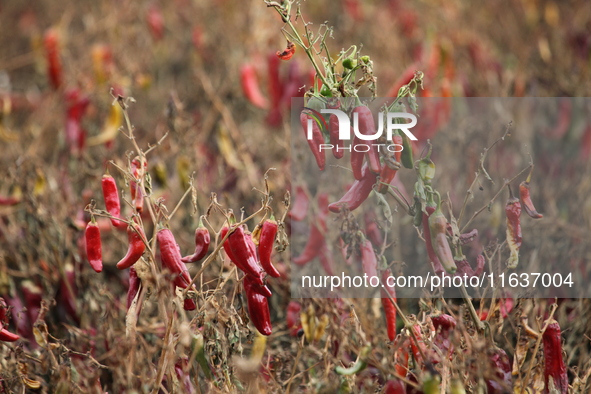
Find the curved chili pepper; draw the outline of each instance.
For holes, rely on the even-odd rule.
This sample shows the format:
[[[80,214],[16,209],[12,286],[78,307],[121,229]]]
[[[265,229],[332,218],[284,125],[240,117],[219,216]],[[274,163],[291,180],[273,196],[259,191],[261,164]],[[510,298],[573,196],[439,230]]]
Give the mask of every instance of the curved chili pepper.
[[[296,48],[294,43],[289,41],[287,43],[287,48],[282,51],[278,51],[276,52],[276,56],[282,60],[290,60],[294,54]]]
[[[84,149],[86,134],[81,124],[82,118],[90,102],[89,98],[85,95],[81,93],[79,89],[70,89],[65,92],[66,104],[66,123],[65,128],[66,136],[66,140],[70,153],[78,153]]]
[[[257,278],[250,275],[246,274],[243,279],[243,282],[248,282],[247,286],[257,293],[266,297],[271,297],[272,293],[269,288],[265,285],[261,285],[257,282]]]
[[[523,204],[523,207],[526,213],[532,218],[537,219],[543,218],[543,215],[537,212],[531,200],[529,182],[527,181],[522,181],[519,187],[520,193],[520,197]]]
[[[183,257],[181,260],[185,263],[193,263],[198,261],[202,259],[207,253],[209,248],[210,242],[210,234],[207,228],[203,224],[201,219],[198,226],[195,232],[195,250],[193,255]]]
[[[56,90],[62,85],[62,68],[59,56],[58,37],[56,30],[50,29],[45,32],[43,43],[44,45],[46,54],[49,80],[53,89]]]
[[[390,296],[396,303],[397,299],[396,294],[395,287],[387,285],[387,279],[393,275],[390,269],[388,269],[382,272],[382,282],[383,286],[381,290],[382,294],[381,300],[385,315],[386,320],[387,330],[388,337],[390,341],[394,341],[396,337],[396,333],[397,313],[396,308],[391,301]]]
[[[356,180],[351,187],[340,200],[329,205],[329,209],[331,212],[338,213],[346,206],[350,212],[359,207],[367,198],[371,192],[376,181],[377,175],[370,171],[367,164],[363,168],[363,175],[361,180]]]
[[[257,262],[256,256],[253,252],[246,239],[246,237],[250,237],[250,235],[245,234],[242,227],[237,227],[231,235],[227,239],[224,244],[224,249],[233,263],[245,273],[254,277],[259,285],[263,285],[260,268]],[[221,236],[223,239],[229,230],[228,227],[224,227],[221,232]]]
[[[432,248],[444,269],[449,273],[455,273],[457,269],[446,235],[447,221],[440,208],[440,204],[437,204],[435,211],[428,217],[428,225],[430,233]]]
[[[330,142],[333,147],[332,148],[333,156],[337,159],[341,159],[344,155],[344,150],[343,141],[339,137],[339,123],[338,118],[335,114],[331,114],[329,118],[329,122],[328,127],[329,130]]]
[[[102,254],[101,239],[100,230],[96,222],[93,217],[91,221],[87,225],[85,232],[86,252],[87,258],[91,266],[97,273],[101,272],[103,267],[102,258]]]
[[[273,51],[267,56],[268,76],[268,84],[270,97],[273,104],[267,115],[266,120],[268,124],[274,127],[280,126],[282,122],[282,116],[280,102],[283,95],[283,89],[284,87],[280,77],[280,60]]]
[[[385,194],[389,189],[388,185],[391,183],[395,176],[400,165],[402,150],[398,151],[397,147],[397,151],[394,154],[395,163],[391,163],[385,162],[380,173],[380,183],[377,190],[381,193]],[[403,138],[399,135],[394,135],[392,139],[395,146],[396,145],[402,147],[403,143]]]
[[[324,170],[326,160],[324,151],[320,151],[320,147],[324,142],[324,138],[320,129],[319,125],[315,119],[305,110],[303,110],[300,115],[300,123],[303,129],[304,135],[311,150],[315,158],[318,167],[321,171]],[[312,132],[312,139],[307,138],[308,123],[311,122]]]
[[[4,299],[0,296],[0,341],[9,342],[13,342],[21,338],[20,336],[12,333],[5,329],[3,327],[9,323],[6,317],[6,312],[8,308]]]
[[[520,221],[521,207],[520,200],[513,196],[510,186],[509,188],[510,197],[506,204],[505,208],[507,228],[506,231],[507,243],[510,250],[510,256],[507,263],[509,268],[516,268],[519,261],[519,252],[522,242],[522,237]]]
[[[361,244],[360,249],[361,252],[362,266],[365,273],[369,278],[374,277],[379,277],[377,271],[377,259],[371,241],[368,239],[364,239]]]
[[[251,320],[256,328],[261,334],[267,336],[272,334],[272,328],[270,314],[267,298],[256,291],[251,285],[256,284],[256,277],[254,281],[247,280],[243,282],[244,288],[246,295],[249,315]]]
[[[120,202],[118,191],[115,179],[109,174],[104,174],[101,181],[103,194],[107,211],[114,217],[119,218],[121,213]],[[127,225],[119,220],[111,218],[111,222],[114,226],[119,228]]]
[[[142,227],[133,222],[127,227],[128,243],[128,249],[126,254],[117,264],[117,268],[122,270],[130,267],[134,265],[142,256],[146,248],[146,246],[143,240],[145,237]]]
[[[358,126],[358,131],[364,135],[374,135],[376,132],[375,123],[370,109],[366,106],[358,106],[353,109],[352,114],[357,114]],[[381,170],[380,160],[378,146],[373,143],[367,153],[366,152],[370,170],[376,174],[379,174]],[[363,143],[360,139],[356,137],[358,143]]]
[[[278,225],[272,216],[271,219],[265,221],[262,226],[260,234],[258,252],[259,250],[259,257],[261,265],[266,272],[271,276],[276,278],[281,276],[277,269],[272,265],[271,256],[275,239],[278,229]]]
[[[296,186],[295,193],[295,201],[288,215],[294,220],[299,221],[303,220],[306,216],[308,211],[309,203],[309,198],[304,187],[302,186]]]
[[[566,366],[562,356],[561,335],[561,330],[558,322],[552,321],[547,327],[542,336],[544,352],[544,366],[545,392],[552,392],[550,389],[550,381],[551,379],[555,389],[564,394],[568,393],[568,378]]]
[[[269,105],[267,98],[263,95],[259,87],[257,80],[255,68],[249,64],[243,64],[240,69],[240,76],[241,84],[243,92],[250,103],[262,109],[267,109]]]
[[[136,269],[132,265],[129,272],[129,286],[127,296],[127,309],[129,310],[130,307],[138,292],[140,287],[141,281],[137,275]]]
[[[310,220],[310,233],[306,244],[301,254],[293,259],[293,263],[300,265],[304,265],[308,263],[317,256],[319,255],[325,242],[325,235],[327,228],[326,224],[327,210],[327,203],[328,196],[323,193],[318,196],[319,213],[315,220]]]
[[[164,228],[157,232],[157,239],[159,246],[163,266],[173,273],[177,275],[174,280],[175,285],[182,288],[186,288],[191,281],[191,279],[186,266],[181,260],[181,254],[173,234],[169,229]]]
[[[331,253],[325,241],[322,246],[318,255],[321,264],[323,268],[328,275],[333,276],[335,271],[334,265],[334,261]]]
[[[163,38],[164,30],[164,19],[161,11],[159,7],[154,4],[148,10],[146,17],[146,21],[148,25],[151,34],[154,40],[157,41],[161,40]]]

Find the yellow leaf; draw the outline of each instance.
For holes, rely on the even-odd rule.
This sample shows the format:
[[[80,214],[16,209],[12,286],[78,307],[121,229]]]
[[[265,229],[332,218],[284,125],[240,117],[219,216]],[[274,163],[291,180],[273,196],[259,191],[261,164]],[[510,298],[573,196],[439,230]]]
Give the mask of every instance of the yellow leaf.
[[[107,119],[100,134],[89,138],[87,142],[88,146],[94,146],[98,145],[114,140],[117,136],[120,128],[122,124],[122,110],[120,106],[116,103],[113,105],[111,105],[108,118]]]

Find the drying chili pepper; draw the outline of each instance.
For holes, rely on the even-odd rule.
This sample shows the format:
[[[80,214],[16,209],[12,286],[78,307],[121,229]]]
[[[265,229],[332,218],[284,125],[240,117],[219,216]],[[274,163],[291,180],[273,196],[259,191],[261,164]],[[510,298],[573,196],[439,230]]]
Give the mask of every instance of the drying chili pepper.
[[[90,102],[89,98],[85,95],[81,93],[79,89],[69,89],[65,92],[66,104],[66,124],[65,126],[66,142],[69,148],[70,153],[76,154],[84,149],[86,137],[86,133],[81,124],[83,116]]]
[[[282,60],[290,60],[294,54],[296,48],[294,43],[289,41],[287,43],[287,48],[282,51],[277,51],[276,56]]]
[[[414,78],[416,71],[420,68],[420,64],[414,63],[407,67],[400,76],[391,87],[385,97],[398,97],[399,92],[402,87],[407,84]]]
[[[375,184],[377,176],[373,172],[369,170],[367,163],[363,168],[363,175],[361,180],[356,180],[351,187],[340,200],[329,205],[329,210],[335,213],[339,213],[343,207],[347,207],[349,211],[352,211],[359,207],[367,198],[371,192],[374,184]]]
[[[283,91],[284,87],[280,77],[280,60],[273,51],[267,56],[268,76],[268,86],[272,105],[266,117],[266,122],[273,127],[277,127],[281,125],[282,121],[282,114],[280,104],[281,99],[283,95]]]
[[[109,214],[116,218],[119,218],[121,213],[120,202],[118,191],[115,179],[109,174],[105,174],[102,178],[102,190],[106,208]],[[110,218],[111,222],[114,226],[119,228],[127,225],[123,222],[114,218]]]
[[[160,9],[157,5],[152,5],[148,10],[146,17],[147,25],[148,23],[149,30],[154,40],[157,41],[161,40],[163,38],[164,30],[164,19],[162,13]]]
[[[157,232],[157,240],[159,245],[162,263],[165,268],[172,272],[175,276],[173,283],[176,286],[183,289],[187,288],[191,282],[191,278],[189,274],[186,266],[181,260],[181,254],[173,234],[169,229],[163,228]],[[196,309],[196,305],[193,299],[184,299],[184,310],[192,310]]]
[[[444,269],[449,273],[455,273],[457,269],[446,235],[447,220],[441,211],[440,202],[439,200],[433,213],[428,217],[428,225],[430,233],[432,248]]]
[[[362,265],[364,271],[367,275],[370,280],[373,276],[378,278],[377,267],[377,259],[371,241],[368,239],[363,239],[360,246]]]
[[[379,228],[376,217],[374,211],[369,211],[364,215],[365,233],[366,235],[371,241],[374,245],[381,245],[383,242],[383,236],[381,231]]]
[[[142,256],[146,248],[146,246],[143,240],[145,237],[142,227],[134,222],[133,222],[127,227],[128,243],[128,249],[126,254],[117,264],[117,268],[122,270],[133,266]]]
[[[552,386],[562,394],[568,393],[568,378],[566,366],[563,359],[561,341],[561,330],[558,322],[553,320],[547,327],[543,334],[544,362],[545,393],[552,392],[557,392],[550,390]]]
[[[317,164],[320,170],[324,170],[326,160],[324,151],[320,151],[320,147],[324,142],[324,138],[321,131],[318,123],[314,117],[307,110],[303,110],[300,115],[300,122],[304,132],[304,135],[311,150],[315,158]],[[311,126],[312,134],[311,139],[308,139],[308,128],[310,124]]]
[[[356,150],[353,148],[357,145],[355,137],[353,141],[350,154],[350,162],[353,175],[356,180],[361,180],[363,177],[363,167],[365,154],[361,151]]]
[[[245,273],[254,277],[259,285],[263,285],[260,268],[257,262],[256,255],[252,251],[248,244],[246,237],[250,237],[250,235],[244,233],[243,227],[237,227],[224,243],[224,249],[232,262]],[[226,225],[221,231],[220,237],[223,239],[229,230]]]
[[[253,281],[247,280],[243,281],[244,288],[246,293],[249,315],[252,322],[260,333],[267,336],[272,334],[272,328],[268,303],[267,298],[259,293],[253,286],[257,284],[255,277]]]
[[[405,386],[403,382],[399,380],[388,380],[384,387],[384,394],[406,394],[407,392]]]
[[[141,281],[137,275],[136,269],[132,265],[129,272],[129,284],[127,296],[127,309],[129,309],[139,290],[141,283]]]
[[[6,329],[4,329],[2,324],[0,322],[0,341],[9,342],[14,342],[20,339],[20,336],[16,334],[10,332]]]
[[[189,371],[189,361],[187,357],[182,357],[176,362],[174,366],[175,372],[180,383],[182,383],[184,387],[184,392],[188,394],[194,394],[195,390],[193,385]]]
[[[207,228],[203,224],[202,220],[200,218],[199,224],[195,232],[195,250],[193,255],[187,256],[182,258],[182,262],[187,263],[193,263],[198,261],[202,259],[207,253],[209,248],[210,242],[210,234]]]
[[[323,245],[325,245],[325,234],[327,230],[327,226],[326,226],[328,195],[323,193],[318,196],[318,203],[319,211],[316,220],[310,220],[310,230],[307,242],[301,254],[293,259],[293,263],[299,265],[304,265],[308,263],[313,259],[318,256],[322,249]]]
[[[338,118],[335,114],[331,114],[329,118],[329,123],[328,128],[329,130],[330,142],[332,146],[332,150],[333,156],[337,159],[341,159],[344,155],[344,146],[343,141],[339,137],[339,123]]]
[[[381,290],[382,294],[381,300],[386,320],[387,330],[388,337],[390,341],[394,341],[396,337],[396,331],[397,313],[396,308],[392,302],[390,296],[395,303],[397,300],[395,288],[394,286],[388,286],[388,278],[393,276],[390,268],[382,272],[382,284],[383,286]]]
[[[509,187],[510,196],[506,204],[505,208],[507,228],[506,231],[507,243],[510,250],[510,256],[507,263],[509,268],[516,268],[519,260],[519,252],[522,242],[522,237],[520,221],[521,205],[518,198],[514,197],[511,188]]]
[[[257,282],[257,278],[247,274],[243,277],[243,281],[248,282],[247,286],[257,293],[266,297],[271,297],[272,293],[269,288],[265,285],[261,285]]]
[[[132,202],[135,208],[138,213],[143,213],[144,197],[144,193],[141,182],[141,179],[147,166],[147,162],[144,162],[144,168],[142,171],[140,162],[137,158],[132,160],[131,165],[131,171],[135,179],[136,180],[130,182]]]
[[[543,215],[537,212],[531,200],[530,193],[529,181],[522,181],[519,187],[520,193],[520,197],[523,204],[523,207],[526,213],[532,218],[537,219],[543,218]]]
[[[431,320],[436,331],[435,337],[433,339],[433,343],[441,352],[443,356],[449,355],[450,359],[454,350],[454,346],[450,339],[451,334],[457,323],[453,316],[446,314],[441,314],[439,315],[431,316]],[[436,353],[433,362],[435,364],[444,360],[439,360],[438,352]]]
[[[86,252],[87,258],[91,266],[97,273],[101,272],[103,267],[102,258],[102,254],[101,239],[100,230],[93,216],[91,220],[87,225],[85,232]]]
[[[267,109],[269,105],[267,98],[263,95],[261,91],[257,80],[255,68],[249,64],[245,64],[240,68],[241,80],[241,84],[243,92],[250,103],[262,109]]]
[[[300,185],[301,186],[296,186],[295,193],[295,200],[289,213],[289,216],[294,220],[299,221],[303,220],[306,216],[308,211],[309,202],[309,198],[307,193],[304,187]]]
[[[375,123],[370,109],[366,106],[358,106],[353,109],[352,114],[354,121],[357,120],[358,124],[357,130],[364,135],[374,135],[376,131]],[[381,170],[380,160],[378,147],[376,144],[372,144],[369,151],[366,153],[370,169],[374,174],[379,174]],[[363,141],[356,136],[357,144],[363,143]]]
[[[322,246],[318,255],[320,263],[324,270],[328,275],[333,276],[335,271],[334,264],[333,256],[328,247],[325,241]]]
[[[488,393],[501,393],[510,392],[512,387],[511,368],[511,364],[509,358],[504,350],[499,348],[495,348],[490,351],[489,358],[490,368],[494,373],[496,375],[494,379],[486,379],[485,381]]]
[[[397,149],[402,149],[403,141],[401,135],[394,135],[392,138],[394,146],[396,144],[394,155],[394,162],[385,162],[380,173],[380,183],[378,187],[378,192],[385,194],[389,189],[388,185],[392,182],[400,166],[402,151]]]
[[[271,218],[263,223],[260,234],[258,252],[259,250],[259,257],[261,265],[266,272],[271,276],[276,278],[282,276],[273,265],[271,261],[271,255],[272,253],[276,235],[278,230],[278,224],[272,215]]]
[[[58,35],[56,29],[50,29],[45,32],[44,39],[44,45],[46,54],[49,80],[53,89],[57,90],[62,84],[62,67],[59,56],[59,50]]]
[[[286,321],[287,328],[290,330],[290,335],[296,337],[298,332],[301,327],[300,313],[301,311],[301,303],[294,301],[290,301],[287,308]]]

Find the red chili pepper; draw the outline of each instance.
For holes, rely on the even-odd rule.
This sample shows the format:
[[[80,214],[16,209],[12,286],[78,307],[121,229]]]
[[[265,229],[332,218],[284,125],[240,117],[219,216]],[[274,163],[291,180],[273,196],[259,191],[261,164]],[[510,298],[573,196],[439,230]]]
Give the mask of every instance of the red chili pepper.
[[[16,334],[10,332],[6,329],[4,329],[2,324],[0,322],[0,341],[9,342],[14,342],[20,339],[20,336]]]
[[[361,250],[362,267],[365,273],[371,280],[371,277],[379,277],[377,271],[377,259],[373,247],[370,240],[366,239],[361,243],[360,251]]]
[[[269,105],[267,98],[263,95],[259,87],[258,82],[256,76],[256,72],[253,66],[249,64],[245,64],[240,68],[241,78],[241,84],[243,92],[248,100],[254,105],[262,109],[267,109]]]
[[[325,241],[322,246],[318,255],[321,264],[324,270],[328,275],[333,276],[335,271],[334,264],[333,256],[328,247]]]
[[[332,150],[334,158],[339,159],[344,156],[344,145],[343,141],[339,137],[339,124],[337,116],[335,114],[331,114],[329,118],[329,128],[330,142],[333,146]]]
[[[146,17],[147,23],[151,34],[155,41],[159,41],[163,38],[164,30],[164,19],[161,11],[159,7],[153,4],[148,10]]]
[[[318,122],[312,117],[310,113],[305,110],[303,110],[300,115],[300,122],[304,132],[304,135],[313,154],[316,160],[316,162],[320,170],[324,170],[326,161],[325,152],[320,150],[320,146],[324,143],[324,138],[320,129]],[[311,121],[312,138],[308,140],[307,135],[308,125]]]
[[[139,213],[143,213],[144,197],[144,193],[142,189],[141,183],[141,179],[145,170],[147,166],[146,161],[144,164],[144,171],[141,170],[141,165],[139,159],[133,159],[131,163],[131,171],[136,181],[131,181],[130,184],[132,203],[135,207],[136,211]]]
[[[250,275],[246,274],[243,279],[244,282],[248,282],[247,286],[257,293],[266,297],[270,297],[272,296],[272,292],[270,290],[266,285],[262,285],[258,284],[257,279],[254,277]]]
[[[66,125],[65,129],[66,133],[66,141],[70,151],[70,153],[78,153],[84,149],[86,134],[81,125],[82,118],[90,102],[88,97],[82,94],[79,89],[69,89],[65,94],[66,104],[67,108],[66,113]]]
[[[128,249],[126,254],[117,264],[117,268],[121,270],[126,269],[133,266],[142,256],[146,248],[146,246],[143,240],[146,238],[143,230],[141,226],[133,222],[127,227],[128,243]]]
[[[516,268],[519,260],[519,250],[522,243],[522,237],[520,221],[521,205],[518,198],[514,197],[509,186],[510,197],[507,202],[505,208],[507,228],[506,231],[507,243],[510,249],[510,256],[506,265],[510,268]]]
[[[520,197],[523,204],[523,208],[530,217],[537,219],[543,218],[543,215],[537,212],[531,200],[530,193],[529,181],[522,181],[519,187],[520,193]]]
[[[372,244],[377,245],[382,245],[383,241],[383,236],[380,230],[376,221],[376,217],[374,211],[369,211],[364,215],[365,233],[367,238],[371,240]]]
[[[277,51],[276,53],[277,57],[281,59],[282,60],[290,60],[294,54],[296,49],[295,44],[292,42],[288,41],[287,44],[287,48],[282,51]]]
[[[162,263],[165,268],[172,272],[175,276],[173,284],[179,288],[186,289],[191,282],[191,278],[189,274],[186,266],[181,260],[181,256],[179,248],[172,233],[169,229],[163,228],[157,232],[157,240],[159,245]],[[184,299],[184,310],[192,310],[196,309],[196,305],[193,299]]]
[[[405,386],[403,382],[399,380],[389,380],[386,384],[384,388],[384,394],[406,394],[407,392]]]
[[[261,265],[266,272],[271,276],[276,278],[281,276],[277,269],[272,265],[271,258],[276,235],[278,230],[278,225],[272,215],[271,219],[265,221],[262,226],[260,234],[259,245],[258,252],[259,250],[259,257]]]
[[[62,68],[59,56],[59,47],[57,30],[50,29],[45,32],[44,39],[44,45],[46,54],[49,80],[53,89],[57,90],[62,84]]]
[[[181,357],[175,364],[174,368],[179,382],[183,384],[184,388],[184,392],[187,394],[191,394],[195,393],[195,391],[191,378],[189,363],[187,357]]]
[[[556,390],[563,394],[568,393],[568,378],[566,366],[563,359],[561,341],[561,330],[558,322],[553,320],[547,327],[543,334],[544,362],[545,393],[556,391],[550,391],[550,380],[552,380],[552,384]]]
[[[118,191],[115,179],[109,174],[104,174],[102,180],[102,186],[103,196],[105,201],[105,205],[108,212],[114,217],[119,218],[121,213],[120,202]],[[122,228],[127,225],[124,222],[111,218],[111,222],[115,227]]]
[[[397,300],[395,288],[394,286],[389,286],[387,279],[393,275],[390,269],[388,269],[382,272],[382,282],[383,286],[381,290],[382,294],[381,300],[385,315],[387,328],[388,337],[390,341],[394,341],[396,337],[396,333],[397,313],[396,308],[392,302],[391,303],[390,297],[396,302]],[[388,293],[390,296],[389,298]]]
[[[246,279],[243,283],[246,294],[249,315],[251,320],[256,328],[261,334],[267,336],[272,334],[272,328],[270,314],[267,298],[256,291],[251,285],[256,284],[256,280],[252,282]]]
[[[232,262],[245,273],[254,277],[259,285],[263,285],[260,268],[257,262],[256,254],[253,254],[251,249],[247,242],[246,237],[250,237],[250,235],[245,234],[242,227],[238,227],[227,239],[224,244],[224,249]],[[227,227],[222,228],[220,235],[223,239],[229,230]]]
[[[313,259],[318,256],[322,249],[323,245],[325,245],[325,234],[327,230],[327,226],[326,225],[328,196],[323,193],[318,196],[318,202],[319,212],[315,220],[310,220],[310,233],[306,244],[301,254],[293,259],[293,263],[299,265],[304,265],[308,263]]]
[[[306,216],[308,211],[309,203],[309,198],[304,187],[302,186],[297,186],[295,192],[295,201],[288,215],[294,220],[299,221],[303,220]]]
[[[210,242],[210,234],[207,228],[203,224],[202,220],[200,219],[198,227],[195,232],[195,250],[193,255],[187,256],[182,258],[183,263],[193,263],[198,261],[202,259],[207,253],[209,248]]]
[[[351,149],[350,156],[350,162],[353,175],[356,180],[360,180],[363,179],[363,168],[365,153],[357,151],[353,148],[357,145],[357,139],[354,137]]]
[[[358,131],[364,135],[374,135],[376,131],[375,123],[370,109],[366,106],[358,106],[353,109],[352,113],[355,121],[356,118],[358,122]],[[381,170],[380,160],[378,146],[371,145],[370,150],[366,153],[370,170],[376,174],[379,174]],[[355,139],[357,144],[361,144],[364,142],[356,136]],[[357,114],[357,118],[353,115]]]
[[[288,330],[289,328],[290,335],[296,337],[299,329],[301,328],[301,321],[300,317],[301,305],[299,302],[294,301],[290,301],[287,308],[286,323]]]
[[[428,225],[430,232],[431,243],[436,256],[443,267],[448,273],[455,273],[457,269],[446,235],[447,220],[441,211],[440,204],[438,202],[436,209],[428,218]]]
[[[446,314],[442,314],[435,316],[431,316],[431,320],[436,331],[435,336],[432,343],[438,347],[444,356],[448,353],[450,360],[454,350],[454,346],[450,339],[451,334],[457,323],[453,316]],[[439,360],[437,355],[436,358],[433,362],[434,364],[444,360]]]
[[[267,59],[269,87],[269,92],[272,105],[266,117],[266,122],[273,127],[277,127],[281,125],[282,121],[282,116],[280,104],[283,94],[283,84],[280,77],[280,64],[281,60],[277,57],[275,53],[270,53]]]
[[[129,271],[129,284],[127,296],[127,309],[129,309],[139,290],[141,283],[141,281],[137,275],[136,269],[132,266]],[[138,307],[140,306],[138,303]]]
[[[93,217],[91,221],[87,225],[85,232],[86,252],[87,258],[92,268],[98,273],[102,272],[103,265],[102,260],[102,256],[101,239],[100,230],[96,222]]]
[[[419,64],[413,63],[406,68],[396,82],[392,86],[388,92],[385,97],[398,97],[398,94],[401,87],[407,84],[412,80],[414,76],[416,71],[420,68]]]
[[[392,139],[394,144],[397,145],[393,148],[396,149],[394,155],[395,163],[391,163],[385,162],[383,167],[380,173],[380,183],[378,187],[378,192],[382,193],[386,193],[389,189],[388,185],[391,183],[395,176],[400,165],[402,150],[398,151],[399,147],[401,150],[403,145],[403,138],[399,135],[394,135]]]
[[[8,197],[0,196],[0,206],[10,206],[18,204],[21,201],[20,198],[12,197]]]
[[[363,175],[361,180],[356,180],[351,187],[340,200],[329,205],[329,210],[335,213],[339,213],[343,207],[347,207],[349,211],[352,211],[359,207],[367,198],[371,192],[377,176],[369,170],[367,163],[363,168]]]
[[[486,379],[485,381],[488,393],[500,393],[511,392],[512,385],[511,364],[509,358],[503,349],[495,348],[489,356],[490,367],[494,372],[496,376],[496,379]]]

